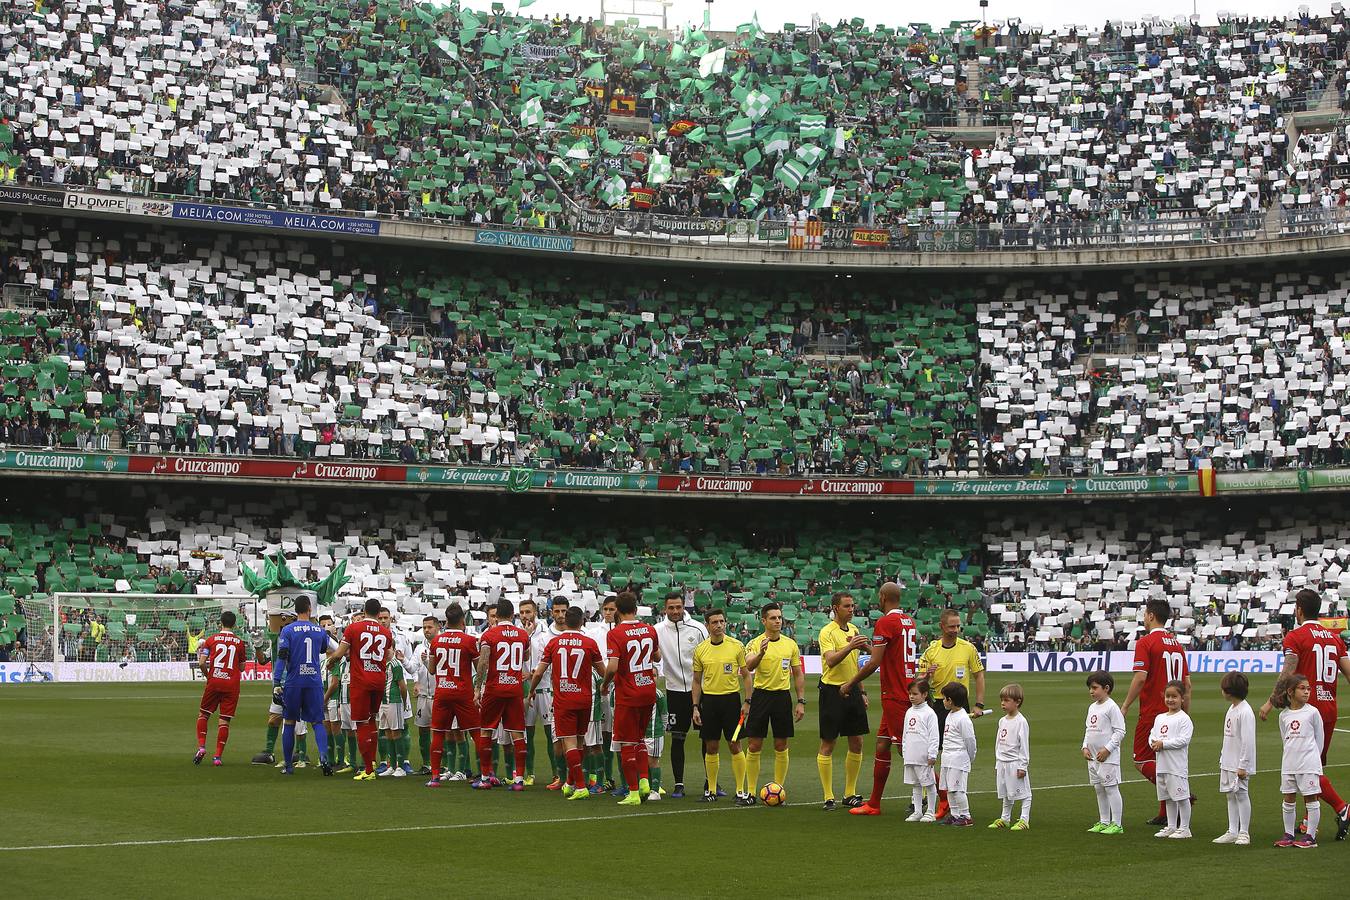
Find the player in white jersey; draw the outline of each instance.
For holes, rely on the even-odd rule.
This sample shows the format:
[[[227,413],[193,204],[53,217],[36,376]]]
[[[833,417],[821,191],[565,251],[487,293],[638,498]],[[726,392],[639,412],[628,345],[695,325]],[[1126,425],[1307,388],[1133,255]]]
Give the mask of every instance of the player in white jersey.
[[[934,767],[938,756],[939,734],[937,715],[929,705],[929,683],[925,680],[916,680],[910,683],[909,696],[911,707],[904,718],[902,749],[902,758],[904,766],[904,782],[912,786],[912,811],[905,821],[934,822],[936,777]]]
[[[1249,791],[1250,777],[1256,770],[1256,725],[1255,714],[1246,700],[1249,690],[1248,678],[1240,672],[1228,672],[1221,681],[1221,691],[1230,704],[1225,716],[1223,738],[1220,757],[1219,790],[1227,796],[1228,816],[1228,830],[1212,842],[1219,844],[1249,845],[1251,803]]]
[[[950,682],[942,688],[943,703],[948,712],[941,744],[942,748],[941,764],[938,788],[947,792],[950,815],[944,818],[940,823],[961,827],[973,826],[968,799],[968,779],[976,753],[976,738],[969,712],[969,699],[966,687],[959,682]]]
[[[525,710],[529,756],[527,760],[527,786],[533,777],[533,734],[536,723],[543,722],[553,778],[547,786],[547,790],[561,790],[563,783],[562,775],[566,773],[565,750],[560,742],[556,740],[553,728],[553,710],[552,679],[542,679],[535,693],[533,702],[527,702]],[[559,596],[552,599],[550,606],[550,621],[547,625],[539,622],[531,637],[529,671],[534,672],[541,662],[544,650],[550,641],[565,632],[565,616],[570,603],[567,598]]]
[[[587,754],[591,757],[595,779],[601,790],[614,790],[612,733],[613,729],[613,692],[601,693],[597,688],[596,697],[597,715],[593,715],[586,737]],[[602,620],[586,627],[584,631],[595,640],[600,648],[603,662],[607,662],[607,636],[615,625],[617,610],[615,595],[605,597],[601,607]]]
[[[1009,683],[1000,690],[1000,703],[1005,715],[999,720],[995,749],[996,785],[997,795],[1003,802],[1001,817],[990,824],[991,829],[1008,828],[1019,831],[1028,830],[1032,799],[1029,772],[1029,724],[1021,709],[1025,697],[1020,684]],[[1015,802],[1021,801],[1021,814],[1015,822],[1011,819]]]
[[[418,729],[419,747],[423,764],[418,775],[430,775],[432,702],[434,698],[435,682],[427,654],[430,646],[440,629],[440,620],[434,616],[426,616],[423,621],[424,645],[417,654],[418,667],[415,688],[416,698],[414,723]]]
[[[1320,820],[1320,777],[1323,773],[1321,758],[1324,736],[1321,712],[1309,703],[1312,693],[1311,684],[1305,676],[1296,674],[1282,679],[1276,690],[1283,701],[1275,705],[1288,706],[1280,713],[1279,724],[1283,748],[1281,763],[1281,786],[1284,835],[1274,846],[1308,848],[1317,847],[1316,835]],[[1304,799],[1306,831],[1295,836],[1298,796]]]
[[[1111,695],[1115,685],[1113,676],[1107,672],[1092,672],[1086,681],[1092,700],[1087,713],[1082,753],[1088,764],[1089,780],[1096,794],[1099,811],[1099,820],[1088,832],[1114,835],[1123,833],[1123,801],[1120,789],[1121,779],[1120,750],[1126,731],[1124,716]]]
[[[1157,798],[1165,803],[1167,823],[1155,836],[1163,838],[1186,839],[1191,837],[1190,825],[1191,807],[1190,799],[1188,753],[1193,734],[1193,723],[1182,707],[1188,692],[1185,684],[1180,681],[1169,681],[1165,687],[1164,696],[1166,712],[1156,717],[1149,735],[1149,745],[1156,752]]]

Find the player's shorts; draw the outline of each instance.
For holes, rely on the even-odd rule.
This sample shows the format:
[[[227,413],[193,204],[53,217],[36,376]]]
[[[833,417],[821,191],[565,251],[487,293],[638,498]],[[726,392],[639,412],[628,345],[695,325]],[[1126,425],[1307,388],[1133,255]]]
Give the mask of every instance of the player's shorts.
[[[718,694],[704,694],[700,697],[700,715],[701,719],[700,738],[705,741],[711,741],[725,739],[729,741],[735,733],[739,721],[742,704],[740,693]]]
[[[499,725],[506,731],[525,731],[524,698],[518,694],[506,696],[485,695],[481,698],[480,727],[487,729],[496,729]]]
[[[1158,800],[1163,801],[1170,800],[1174,801],[1187,800],[1191,795],[1188,777],[1176,774],[1157,773],[1156,796]]]
[[[659,760],[663,752],[664,746],[664,736],[649,737],[645,738],[644,741],[649,756],[653,759]]]
[[[317,723],[324,721],[323,687],[319,684],[290,681],[283,688],[283,717],[286,721]]]
[[[1090,785],[1112,786],[1121,784],[1121,768],[1118,763],[1100,762],[1093,760],[1088,762],[1088,769],[1089,781]]]
[[[416,703],[416,709],[414,719],[415,725],[420,728],[427,728],[431,727],[432,721],[432,697],[424,694],[418,697]]]
[[[351,708],[350,703],[339,703],[338,718],[342,730],[351,731],[355,730],[355,724],[352,719]]]
[[[645,740],[645,736],[649,728],[655,705],[654,702],[640,706],[615,706],[613,741],[616,744],[636,744]]]
[[[745,737],[762,739],[767,737],[771,728],[774,739],[794,737],[793,704],[790,690],[755,690],[751,695],[750,706],[743,729]]]
[[[325,711],[325,721],[330,722],[341,722],[341,709],[342,705],[335,695],[333,698],[327,701]]]
[[[603,719],[592,718],[589,723],[585,735],[584,742],[586,747],[601,747],[603,742],[604,726]]]
[[[602,704],[602,724],[604,732],[612,734],[614,731],[614,706],[612,695],[605,698]]]
[[[691,730],[693,708],[692,693],[684,691],[667,691],[667,711],[665,725],[666,731],[675,734],[686,734]]]
[[[284,715],[284,709],[283,705],[275,702],[270,702],[268,710],[270,716],[275,716],[279,717]]]
[[[903,704],[883,698],[882,703],[882,719],[878,732],[878,738],[886,738],[899,745],[903,740],[903,727],[906,713],[909,708],[908,704]]]
[[[904,769],[904,784],[932,787],[936,782],[933,767],[927,764],[905,764]]]
[[[381,707],[377,716],[378,726],[381,730],[403,731],[406,719],[405,710],[405,704],[400,700],[398,701],[386,701]]]
[[[1150,745],[1150,734],[1156,715],[1146,718],[1142,714],[1135,727],[1134,738],[1133,757],[1136,764],[1156,760],[1156,753]]]
[[[948,711],[935,690],[929,701],[930,708],[934,710],[937,720],[937,732],[939,740],[939,751],[941,751],[945,734],[945,724],[947,719]],[[906,715],[909,704],[902,700],[896,700],[900,710],[899,716],[894,721],[900,724],[899,728],[903,728],[904,715]],[[898,734],[896,740],[901,739]]]
[[[1016,763],[997,763],[996,768],[996,794],[1001,799],[1018,801],[1030,798],[1031,794],[1031,785],[1029,771],[1025,777],[1017,778],[1018,767]]]
[[[350,717],[354,725],[377,721],[377,717],[384,698],[384,687],[372,688],[363,687],[353,684],[350,689],[349,698]]]
[[[846,698],[840,695],[840,686],[821,683],[819,687],[819,730],[821,739],[831,741],[841,736],[856,736],[870,733],[867,718],[867,712],[860,689],[855,687]]]
[[[1219,792],[1224,793],[1240,793],[1247,792],[1249,788],[1250,777],[1246,778],[1238,778],[1235,770],[1220,769],[1219,778]]]
[[[553,719],[552,700],[552,691],[536,691],[533,702],[526,702],[525,707],[525,726],[529,727],[542,723],[551,727]]]
[[[509,734],[507,730],[502,724],[498,724],[493,731],[492,739],[496,744],[504,746],[511,746],[513,743],[513,739]]]
[[[938,786],[940,790],[959,792],[966,792],[967,788],[969,773],[968,771],[943,766],[940,771]]]
[[[208,684],[203,693],[200,706],[200,710],[208,715],[218,710],[221,718],[231,718],[235,715],[239,694],[238,689],[230,690],[223,690],[212,687]]]
[[[553,727],[555,740],[565,738],[582,739],[587,735],[591,721],[591,705],[587,703],[585,707],[573,708],[558,706],[553,710]]]
[[[476,729],[479,725],[479,711],[471,696],[457,696],[446,694],[439,694],[431,702],[431,726],[433,730],[445,732],[462,729]]]
[[[1284,794],[1298,794],[1306,797],[1321,794],[1320,781],[1320,776],[1312,773],[1302,773],[1296,774],[1282,773],[1280,791]]]

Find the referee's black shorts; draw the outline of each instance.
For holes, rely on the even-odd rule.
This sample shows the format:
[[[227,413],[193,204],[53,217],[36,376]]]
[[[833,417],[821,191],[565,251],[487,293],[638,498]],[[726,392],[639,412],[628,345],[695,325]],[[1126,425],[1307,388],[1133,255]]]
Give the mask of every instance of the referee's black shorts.
[[[691,730],[693,708],[691,692],[675,691],[667,691],[667,712],[666,731],[671,733],[686,734]]]
[[[856,736],[870,733],[867,717],[867,713],[860,687],[855,687],[846,698],[840,695],[840,686],[826,684],[822,682],[819,686],[819,732],[822,740],[832,741],[841,736]]]
[[[762,739],[768,736],[770,725],[774,739],[794,737],[793,704],[790,690],[770,690],[756,689],[752,694],[744,730],[745,737]]]
[[[705,741],[721,740],[725,739],[729,741],[735,733],[739,721],[742,702],[739,692],[726,694],[702,694],[700,701],[700,713],[701,719],[700,738]]]
[[[930,697],[929,704],[934,711],[937,717],[937,728],[939,740],[939,750],[941,750],[948,710],[940,698],[935,700]]]

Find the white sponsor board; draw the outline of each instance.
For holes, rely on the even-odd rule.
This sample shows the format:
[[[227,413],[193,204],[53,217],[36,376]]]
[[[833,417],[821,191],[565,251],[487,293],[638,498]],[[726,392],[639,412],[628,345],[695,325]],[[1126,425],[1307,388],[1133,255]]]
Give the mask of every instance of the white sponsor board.
[[[47,681],[96,683],[188,681],[192,680],[192,671],[186,661],[179,662],[129,663],[125,665],[114,662],[84,663],[34,663],[31,669],[27,663],[0,663],[0,683],[13,684]]]
[[[987,654],[985,665],[990,672],[1017,672],[1021,673],[1109,671],[1115,673],[1133,672],[1133,651],[1102,651],[1098,652],[995,652]],[[1283,657],[1281,651],[1207,651],[1194,650],[1185,652],[1191,674],[1220,673],[1235,671],[1257,673],[1278,673],[1282,667]]]

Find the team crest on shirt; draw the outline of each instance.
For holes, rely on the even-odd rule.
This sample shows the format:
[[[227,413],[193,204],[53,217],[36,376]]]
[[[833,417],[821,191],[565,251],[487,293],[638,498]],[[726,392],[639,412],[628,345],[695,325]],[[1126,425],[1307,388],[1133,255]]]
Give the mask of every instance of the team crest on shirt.
[[[1098,718],[1096,714],[1093,714],[1089,720],[1089,725],[1093,725],[1097,724]]]
[[[1301,722],[1296,719],[1289,722],[1289,729],[1291,733],[1300,731]]]
[[[1167,735],[1169,726],[1165,724],[1160,726],[1160,732],[1159,730],[1160,735]]]

